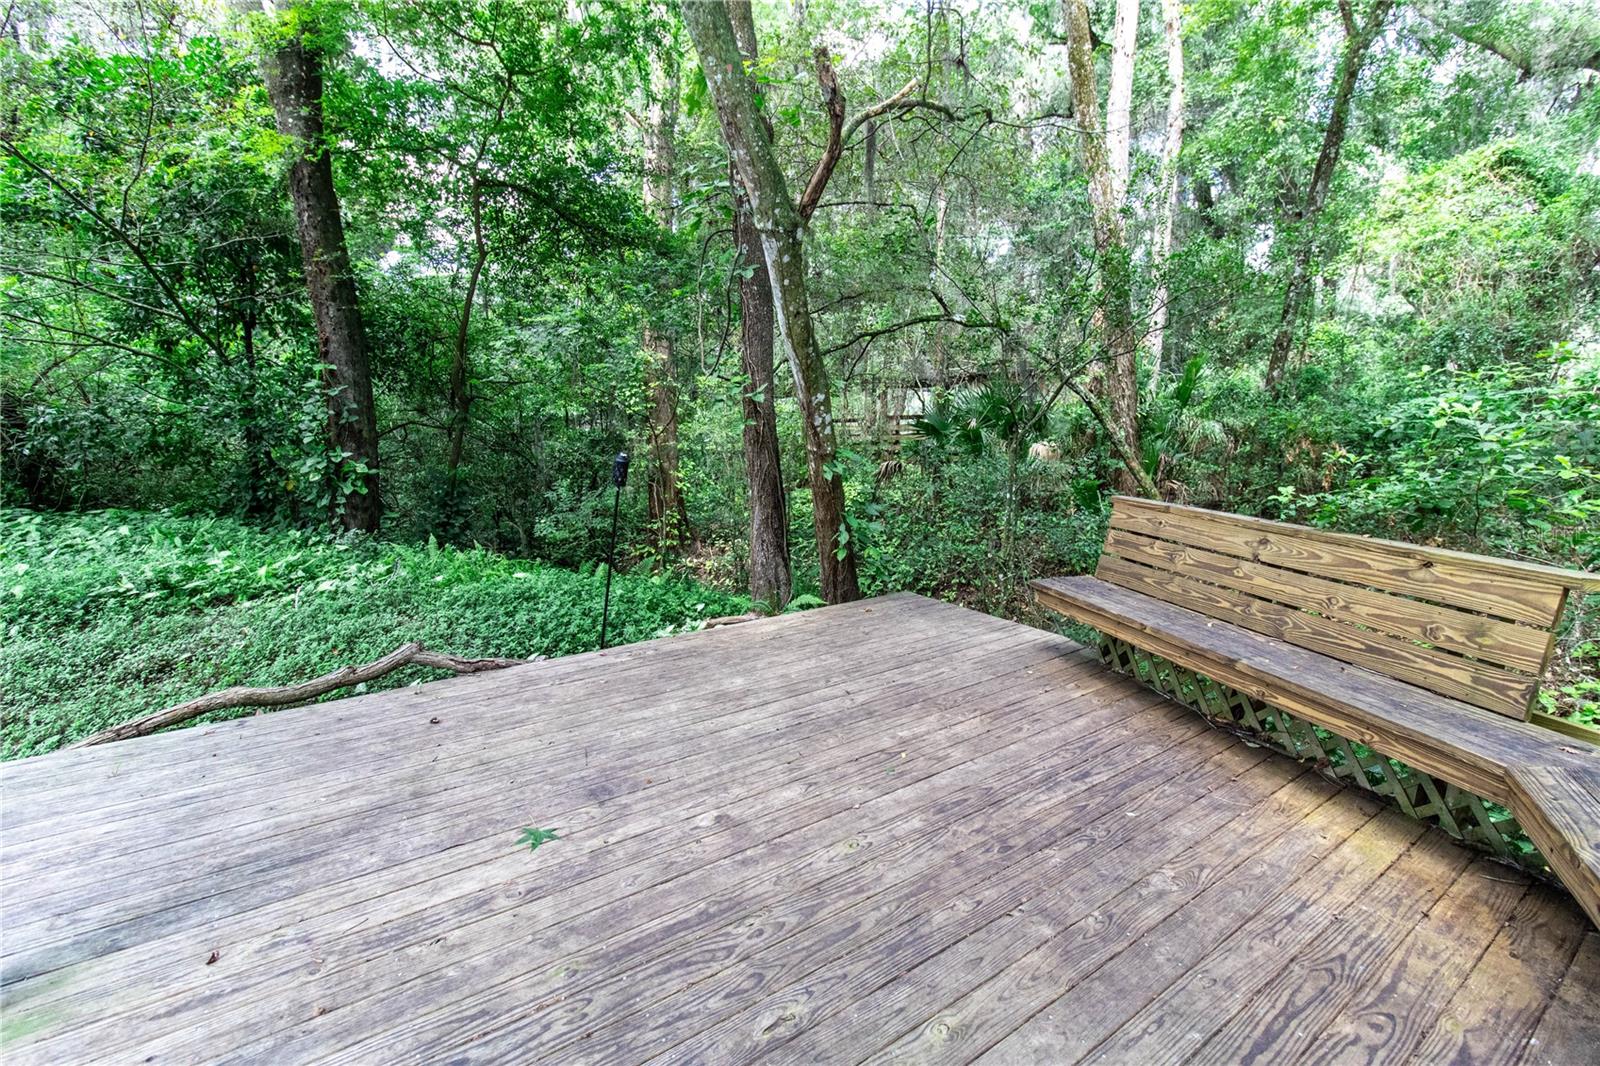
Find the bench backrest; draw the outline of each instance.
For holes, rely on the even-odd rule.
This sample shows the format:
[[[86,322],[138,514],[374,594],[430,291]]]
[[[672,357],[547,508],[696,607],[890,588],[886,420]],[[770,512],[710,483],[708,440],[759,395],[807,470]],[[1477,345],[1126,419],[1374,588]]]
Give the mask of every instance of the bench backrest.
[[[1345,534],[1173,504],[1117,496],[1097,578],[1492,711],[1525,719],[1554,646],[1553,630],[1561,616],[1569,589],[1600,588],[1597,575]]]

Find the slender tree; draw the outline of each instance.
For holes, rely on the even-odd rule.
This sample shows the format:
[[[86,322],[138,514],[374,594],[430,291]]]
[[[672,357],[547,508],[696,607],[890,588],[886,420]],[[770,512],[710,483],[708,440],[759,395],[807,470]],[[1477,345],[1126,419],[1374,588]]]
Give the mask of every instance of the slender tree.
[[[1344,34],[1344,45],[1323,140],[1306,194],[1289,219],[1293,249],[1279,323],[1274,338],[1266,373],[1267,388],[1275,394],[1282,388],[1297,330],[1310,296],[1317,224],[1327,201],[1348,128],[1355,88],[1364,64],[1393,7],[1393,0],[1374,0],[1365,18],[1358,22],[1351,0],[1339,0],[1339,12]]]
[[[1126,199],[1130,170],[1130,151],[1132,139],[1132,101],[1137,39],[1139,0],[1117,0],[1113,28],[1111,63],[1106,105],[1105,140],[1111,179],[1112,199],[1120,211]]]
[[[1156,278],[1145,345],[1150,369],[1150,391],[1154,395],[1160,380],[1170,290],[1167,278],[1168,263],[1173,250],[1175,222],[1179,207],[1179,162],[1185,125],[1185,101],[1182,0],[1162,0],[1163,26],[1169,90],[1160,177],[1161,195],[1153,258]]]
[[[679,463],[678,388],[672,336],[658,322],[646,321],[641,342],[646,356],[646,386],[649,396],[649,441],[648,512],[658,551],[669,551],[694,541],[680,484]],[[679,88],[678,58],[671,45],[658,50],[652,65],[645,130],[644,203],[658,225],[668,232],[675,228],[676,129]]]
[[[339,199],[333,182],[332,157],[323,122],[323,66],[325,42],[308,10],[292,7],[272,34],[261,64],[279,133],[289,140],[294,155],[288,180],[301,244],[306,284],[314,315],[328,408],[327,431],[331,447],[339,456],[338,484],[332,504],[336,519],[347,530],[377,531],[382,513],[378,468],[378,437],[365,331],[343,228]]]
[[[1112,121],[1128,122],[1127,113],[1101,121],[1090,27],[1086,0],[1064,0],[1071,96],[1078,125],[1092,211],[1096,257],[1099,265],[1099,304],[1096,317],[1104,360],[1103,385],[1108,431],[1118,438],[1113,447],[1120,454],[1138,454],[1136,352],[1138,345],[1132,308],[1132,272],[1121,208],[1118,170],[1126,175],[1127,138],[1120,142],[1121,164],[1112,157],[1107,129]],[[1141,487],[1131,471],[1119,466],[1113,475],[1119,492],[1136,492]],[[1131,45],[1125,63],[1131,65]]]
[[[769,273],[777,335],[791,369],[803,423],[823,598],[834,603],[860,598],[855,547],[846,527],[843,480],[838,470],[829,376],[814,335],[807,294],[805,250],[802,235],[807,205],[813,210],[842,145],[843,100],[824,55],[819,54],[819,73],[830,115],[830,144],[798,203],[788,192],[787,183],[762,120],[725,4],[693,2],[684,5],[684,19],[704,70],[727,148],[750,204],[751,216]]]
[[[483,216],[483,183],[475,162],[468,193],[470,226],[471,252],[466,258],[470,265],[456,326],[448,388],[449,421],[446,467],[450,505],[454,509],[458,504],[459,480],[473,398],[470,386],[470,328],[479,288],[489,256]]]
[[[739,262],[740,337],[741,367],[746,383],[741,399],[743,415],[743,448],[749,515],[749,587],[752,601],[776,611],[786,606],[793,592],[788,542],[788,515],[776,421],[773,294],[749,200],[730,162],[730,177],[734,192],[735,238]],[[759,51],[750,0],[729,0],[728,9],[741,54],[747,62],[755,62]]]

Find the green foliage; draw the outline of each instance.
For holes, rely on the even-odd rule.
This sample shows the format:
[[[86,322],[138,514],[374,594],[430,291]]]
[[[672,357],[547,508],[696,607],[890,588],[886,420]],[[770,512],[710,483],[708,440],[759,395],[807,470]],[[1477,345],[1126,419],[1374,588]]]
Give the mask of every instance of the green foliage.
[[[518,844],[527,844],[530,851],[536,851],[544,844],[550,841],[560,839],[555,830],[532,827],[524,827],[518,840]]]
[[[623,496],[621,559],[634,564],[615,592],[626,640],[738,610],[747,564],[740,321],[728,162],[707,92],[668,6],[633,0],[516,4],[486,0],[300,0],[248,21],[231,5],[103,0],[90,21],[72,4],[0,37],[7,129],[0,159],[0,429],[5,434],[0,503],[81,516],[5,514],[5,754],[21,754],[224,683],[292,681],[383,652],[398,633],[464,654],[561,654],[593,647],[595,591],[610,532],[609,456],[626,448],[649,477],[645,326],[673,343],[681,484],[696,549],[653,544],[644,491]],[[758,4],[760,52],[751,67],[791,189],[803,187],[827,128],[817,101],[813,46],[829,45],[850,116],[914,83],[915,104],[855,130],[807,232],[809,302],[832,389],[848,517],[834,552],[857,548],[866,592],[913,590],[1028,619],[1027,577],[1094,566],[1115,462],[1100,426],[1062,381],[1093,385],[1103,293],[1128,294],[1142,332],[1160,289],[1169,301],[1163,352],[1139,351],[1139,458],[1163,494],[1185,502],[1578,566],[1596,566],[1600,191],[1593,158],[1600,98],[1581,69],[1593,23],[1545,0],[1487,5],[1480,29],[1532,57],[1527,70],[1398,4],[1362,72],[1327,207],[1307,226],[1304,191],[1321,149],[1344,28],[1333,0],[1204,0],[1184,5],[1187,111],[1173,254],[1158,251],[1166,83],[1161,20],[1143,17],[1137,41],[1126,249],[1108,259],[1094,237],[1079,126],[1068,114],[1057,5],[1036,0],[905,6],[812,0],[804,19]],[[386,542],[325,538],[329,501],[360,473],[328,440],[326,384],[287,187],[288,144],[276,130],[258,59],[293,29],[323,50],[325,127],[373,367]],[[798,608],[815,603],[816,558],[798,408],[781,356],[774,386]],[[653,81],[681,67],[671,226],[657,224],[641,201]],[[1264,388],[1263,365],[1283,313],[1286,266],[1305,247],[1316,279],[1280,392]],[[1568,633],[1552,699],[1565,710],[1594,697],[1586,615]]]
[[[603,573],[578,573],[504,558],[481,549],[405,545],[292,531],[264,533],[233,521],[111,511],[71,516],[0,510],[0,633],[0,672],[7,680],[0,708],[0,750],[7,758],[40,753],[117,722],[229,685],[288,684],[385,654],[405,639],[464,656],[563,656],[597,648]],[[745,600],[679,579],[618,574],[612,592],[610,635],[615,644],[696,627],[703,618],[742,612]],[[427,671],[396,672],[371,684],[377,690],[440,675]]]
[[[1559,354],[1525,365],[1505,365],[1493,369],[1420,371],[1410,376],[1411,394],[1382,415],[1370,439],[1371,452],[1345,452],[1339,456],[1340,484],[1326,492],[1304,494],[1286,486],[1275,498],[1284,513],[1330,527],[1483,548],[1503,553],[1578,561],[1592,567],[1600,562],[1600,359],[1579,360]]]
[[[1386,189],[1365,224],[1370,252],[1389,265],[1379,276],[1381,288],[1395,302],[1389,313],[1402,316],[1421,359],[1476,368],[1525,359],[1570,336],[1595,299],[1594,263],[1600,252],[1600,178],[1571,172],[1569,160],[1534,145],[1503,140],[1462,154],[1432,169],[1396,182]]]
[[[1090,490],[1086,500],[1077,498],[1072,468],[1064,463],[1028,463],[1017,476],[1018,526],[1008,530],[1004,503],[1012,470],[1004,455],[970,457],[959,453],[943,460],[906,464],[905,471],[879,487],[884,527],[868,547],[862,561],[863,585],[869,594],[903,590],[959,602],[993,613],[1016,616],[1030,613],[1026,584],[1015,579],[1018,572],[1033,575],[1091,571],[1105,534],[1106,518],[1098,493]],[[1011,567],[1000,565],[1008,542],[1018,555]]]

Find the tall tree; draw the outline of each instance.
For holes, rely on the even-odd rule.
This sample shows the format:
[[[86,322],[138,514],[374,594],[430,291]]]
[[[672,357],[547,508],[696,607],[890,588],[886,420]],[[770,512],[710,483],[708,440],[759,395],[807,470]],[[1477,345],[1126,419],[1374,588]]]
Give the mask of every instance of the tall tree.
[[[660,322],[646,321],[641,342],[646,356],[646,385],[649,396],[649,437],[648,514],[659,552],[679,547],[694,540],[679,480],[678,388],[672,337]],[[663,231],[675,229],[676,128],[679,90],[678,58],[675,47],[669,42],[653,57],[644,134],[645,146],[643,195],[647,209]]]
[[[279,133],[290,141],[293,153],[289,184],[301,246],[307,289],[313,311],[327,397],[327,434],[338,463],[332,507],[337,521],[347,530],[377,531],[382,513],[378,468],[378,437],[366,338],[342,222],[340,204],[333,180],[332,157],[323,122],[323,64],[326,42],[309,10],[292,7],[269,37],[261,65]]]
[[[1139,8],[1139,0],[1118,0],[1114,17],[1110,71],[1106,105],[1105,134],[1113,200],[1120,211],[1126,199],[1130,170],[1130,151],[1132,139],[1132,102]]]
[[[1317,225],[1326,203],[1348,128],[1355,88],[1364,64],[1393,7],[1393,0],[1374,0],[1365,18],[1358,21],[1351,0],[1339,0],[1339,13],[1344,35],[1344,45],[1323,140],[1307,191],[1289,219],[1293,248],[1279,324],[1276,330],[1266,372],[1266,385],[1275,394],[1281,389],[1298,328],[1311,293],[1312,268],[1315,255]]]
[[[1138,453],[1136,352],[1138,345],[1132,306],[1132,271],[1118,189],[1125,190],[1126,177],[1118,178],[1118,167],[1126,175],[1127,139],[1120,142],[1121,164],[1113,158],[1107,128],[1115,121],[1127,126],[1127,113],[1101,118],[1089,20],[1086,0],[1063,0],[1073,109],[1077,120],[1093,220],[1095,253],[1099,269],[1099,303],[1096,316],[1104,362],[1102,377],[1108,431],[1116,437],[1112,448],[1123,455]],[[1125,464],[1115,469],[1114,478],[1118,491],[1135,492],[1141,488],[1135,475]],[[1124,63],[1132,65],[1131,45]]]
[[[730,161],[730,177],[734,192],[735,240],[737,246],[739,277],[741,370],[746,382],[741,398],[743,417],[743,448],[749,516],[749,587],[752,601],[776,612],[786,606],[792,596],[792,577],[788,546],[788,518],[776,419],[773,292],[747,194]],[[748,63],[758,58],[758,45],[750,0],[729,0],[728,9],[741,54]]]
[[[1150,369],[1150,391],[1154,394],[1160,380],[1170,289],[1167,277],[1168,265],[1173,248],[1175,221],[1179,206],[1178,168],[1185,123],[1184,56],[1182,34],[1182,0],[1162,0],[1163,28],[1169,90],[1160,177],[1161,195],[1153,258],[1156,279],[1145,343]]]
[[[727,148],[747,196],[769,274],[777,334],[792,372],[803,424],[823,598],[834,603],[860,598],[855,546],[846,526],[844,488],[837,461],[829,375],[814,334],[808,301],[803,231],[807,206],[813,210],[842,145],[843,99],[824,55],[819,53],[819,72],[830,117],[829,145],[798,204],[788,191],[787,183],[756,104],[753,86],[745,71],[726,6],[715,3],[687,3],[682,13],[704,70]]]
[[[446,467],[449,508],[452,512],[460,505],[457,496],[473,397],[471,388],[470,343],[472,315],[489,256],[489,249],[484,226],[484,193],[482,176],[478,169],[484,152],[480,143],[469,182],[470,254],[464,257],[470,264],[467,280],[456,325],[448,387],[449,416]]]

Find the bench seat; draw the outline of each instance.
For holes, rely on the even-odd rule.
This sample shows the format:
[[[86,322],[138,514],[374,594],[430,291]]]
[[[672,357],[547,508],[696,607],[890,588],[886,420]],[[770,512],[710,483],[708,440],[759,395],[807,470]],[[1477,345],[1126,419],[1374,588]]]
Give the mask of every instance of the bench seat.
[[[1513,798],[1512,807],[1524,829],[1596,925],[1600,927],[1600,770],[1531,765],[1513,768],[1511,775]]]
[[[1507,808],[1596,924],[1600,927],[1600,747],[1528,722],[1569,595],[1600,593],[1600,575],[1340,533],[1151,500],[1114,497],[1105,544],[1094,576],[1043,578],[1031,583],[1040,604],[1209,679]]]
[[[1508,807],[1513,807],[1512,769],[1520,766],[1539,765],[1577,770],[1600,769],[1600,748],[1427,690],[1089,576],[1036,579],[1031,584],[1041,604],[1232,687]]]

